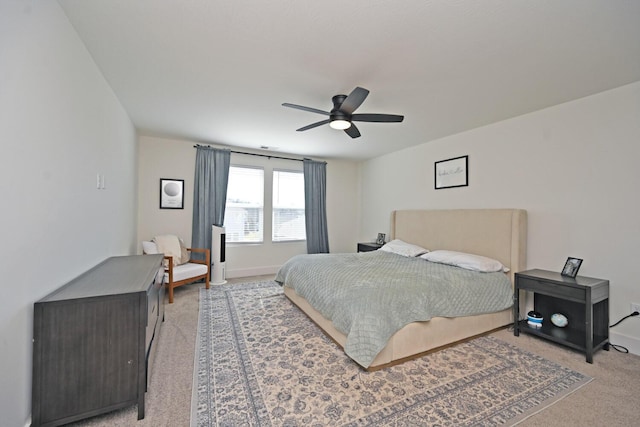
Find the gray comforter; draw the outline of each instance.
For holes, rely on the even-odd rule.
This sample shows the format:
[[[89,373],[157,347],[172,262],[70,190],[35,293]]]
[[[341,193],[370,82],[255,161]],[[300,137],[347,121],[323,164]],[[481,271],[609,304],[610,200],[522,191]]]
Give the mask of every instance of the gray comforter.
[[[277,273],[276,281],[293,289],[347,336],[345,353],[363,367],[368,367],[393,334],[407,324],[416,321],[426,321],[434,317],[452,317],[467,316],[504,310],[512,306],[513,296],[512,287],[506,273],[482,273],[431,262],[418,258],[409,258],[383,251],[363,252],[365,253],[299,255],[290,259]]]

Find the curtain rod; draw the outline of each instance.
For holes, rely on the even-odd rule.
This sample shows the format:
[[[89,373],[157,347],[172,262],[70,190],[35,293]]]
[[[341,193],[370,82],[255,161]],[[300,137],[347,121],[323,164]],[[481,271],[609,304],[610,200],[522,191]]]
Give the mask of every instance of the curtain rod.
[[[303,161],[303,159],[299,159],[286,157],[270,155],[255,153],[243,152],[231,150],[228,150],[232,153],[239,154],[256,156],[279,159],[297,161]],[[215,148],[207,145],[203,145],[197,144],[193,146],[196,148],[200,147]]]

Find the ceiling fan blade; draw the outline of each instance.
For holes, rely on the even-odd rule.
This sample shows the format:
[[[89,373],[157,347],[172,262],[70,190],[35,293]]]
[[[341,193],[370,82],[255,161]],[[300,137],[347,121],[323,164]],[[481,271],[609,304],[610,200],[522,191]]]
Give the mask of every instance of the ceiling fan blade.
[[[357,138],[361,136],[361,135],[357,127],[352,123],[350,127],[344,130],[351,138]]]
[[[369,94],[368,90],[360,87],[356,87],[347,97],[342,104],[339,110],[350,115],[361,105]]]
[[[401,115],[379,114],[355,114],[351,116],[353,121],[370,122],[402,122],[405,117]]]
[[[325,119],[327,120],[324,120],[317,122],[311,124],[298,129],[296,130],[299,131],[305,131],[322,125],[327,124],[332,120],[329,119]]]
[[[330,114],[329,112],[309,107],[294,104],[288,103],[283,103],[282,106],[301,110],[316,113],[325,115],[329,116]]]

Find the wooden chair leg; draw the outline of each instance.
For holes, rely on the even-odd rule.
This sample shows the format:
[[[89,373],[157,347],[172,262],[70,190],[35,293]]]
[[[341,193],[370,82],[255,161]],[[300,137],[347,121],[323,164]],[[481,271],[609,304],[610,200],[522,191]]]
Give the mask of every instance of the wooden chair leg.
[[[173,303],[174,289],[172,285],[170,283],[169,285],[169,303]]]

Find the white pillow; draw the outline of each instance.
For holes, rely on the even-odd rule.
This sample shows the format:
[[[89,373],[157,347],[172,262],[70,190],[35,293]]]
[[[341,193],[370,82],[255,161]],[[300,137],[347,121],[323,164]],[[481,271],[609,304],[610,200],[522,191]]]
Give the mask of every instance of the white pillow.
[[[382,246],[379,250],[389,252],[408,257],[416,257],[420,255],[428,252],[428,250],[419,246],[407,243],[399,239],[395,239]]]
[[[484,272],[496,272],[500,271],[507,272],[510,270],[503,266],[499,261],[483,256],[447,250],[437,250],[421,255],[420,258],[433,262],[456,266],[462,268],[475,271]]]

